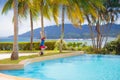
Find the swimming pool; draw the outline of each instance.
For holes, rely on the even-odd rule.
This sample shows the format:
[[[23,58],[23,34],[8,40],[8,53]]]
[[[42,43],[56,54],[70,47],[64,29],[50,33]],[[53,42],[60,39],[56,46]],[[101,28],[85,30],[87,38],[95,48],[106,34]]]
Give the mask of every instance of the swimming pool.
[[[16,76],[30,78],[34,78],[38,80],[120,80],[120,56],[104,55],[79,55],[81,56],[76,56],[65,58],[57,59],[53,60],[49,60],[40,62],[36,62],[31,64],[26,65],[24,69],[22,70],[8,70],[0,71],[2,73]]]

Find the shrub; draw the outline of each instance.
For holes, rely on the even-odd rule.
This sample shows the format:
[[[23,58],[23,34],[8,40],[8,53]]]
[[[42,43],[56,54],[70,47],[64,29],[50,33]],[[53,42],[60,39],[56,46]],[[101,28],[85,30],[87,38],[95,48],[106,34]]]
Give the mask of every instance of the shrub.
[[[13,46],[13,43],[9,42],[3,42],[5,43],[0,43],[0,50],[12,50]],[[19,45],[19,50],[30,50],[30,42],[21,42],[17,45]],[[53,50],[54,49],[55,41],[46,41],[45,44],[47,46],[47,50]],[[33,50],[41,50],[39,48],[40,42],[33,42]]]
[[[106,54],[104,53],[112,54],[116,54],[120,55],[120,37],[119,37],[114,41],[110,41],[112,42],[107,43],[103,49],[103,53]]]
[[[59,40],[61,39],[57,40],[54,46],[54,50],[59,50],[60,45],[60,41],[62,40]],[[67,49],[67,45],[65,41],[64,40],[62,41],[63,43],[62,49],[65,50]]]
[[[81,49],[87,45],[85,43],[77,42],[69,42],[67,45],[69,50],[83,50]]]
[[[13,46],[13,45],[14,44],[10,43],[6,42],[8,43],[0,43],[0,50],[12,50]]]

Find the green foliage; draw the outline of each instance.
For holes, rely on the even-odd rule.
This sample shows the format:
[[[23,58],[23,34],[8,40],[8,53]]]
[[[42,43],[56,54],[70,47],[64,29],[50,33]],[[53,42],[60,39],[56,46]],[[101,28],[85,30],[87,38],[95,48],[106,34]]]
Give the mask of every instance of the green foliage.
[[[92,46],[84,46],[84,48],[83,46],[81,50],[89,54],[95,54],[96,53]]]
[[[47,45],[47,50],[54,50],[54,46],[56,42],[57,41],[48,41],[46,42],[45,43],[46,47]]]
[[[67,45],[69,50],[82,50],[86,45],[86,43],[76,42],[69,42]]]
[[[30,50],[30,43],[28,42],[23,42],[19,43],[19,50]]]
[[[12,50],[13,45],[12,47],[13,44],[11,43],[0,43],[0,50]]]
[[[106,44],[102,51],[103,51],[104,55],[105,53],[110,54],[115,54],[120,55],[120,34],[117,39],[114,41],[112,41]]]
[[[57,40],[54,46],[54,50],[59,50],[60,44],[61,44],[61,40],[59,38],[58,42]],[[65,41],[63,39],[62,43],[63,41],[62,45],[63,43],[63,48],[62,46],[63,50],[66,50],[67,49],[67,45]]]
[[[5,43],[0,43],[0,50],[12,50],[13,46],[13,43],[7,42]],[[20,42],[19,45],[19,50],[30,50],[30,42]],[[54,49],[55,41],[46,41],[45,44],[47,46],[47,50],[53,50]],[[33,50],[39,50],[39,48],[40,42],[34,42],[33,45]]]

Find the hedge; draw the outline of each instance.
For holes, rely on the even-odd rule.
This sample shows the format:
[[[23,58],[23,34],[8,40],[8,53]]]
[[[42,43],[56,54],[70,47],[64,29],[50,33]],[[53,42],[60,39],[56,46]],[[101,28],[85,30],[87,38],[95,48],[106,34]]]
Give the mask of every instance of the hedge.
[[[13,46],[13,43],[9,42],[0,42],[0,50],[12,50]],[[19,50],[30,50],[30,42],[22,42],[18,43],[19,47]],[[56,42],[57,41],[46,41],[45,44],[47,46],[47,50],[54,50],[54,46]],[[33,50],[39,50],[39,48],[40,42],[33,42]]]
[[[67,43],[63,41],[63,50],[81,50],[87,45],[80,42],[71,42]],[[60,42],[59,44],[60,41],[59,40],[55,41],[46,41],[45,44],[47,47],[46,51],[47,50],[53,50],[57,49],[58,51],[59,47]],[[0,42],[0,50],[9,50],[7,51],[12,50],[13,46],[13,43],[11,42]],[[25,51],[30,50],[30,42],[20,42],[18,43],[19,47],[19,50],[23,51],[21,50],[27,50]],[[39,46],[40,44],[40,42],[33,42],[33,50],[40,50]]]

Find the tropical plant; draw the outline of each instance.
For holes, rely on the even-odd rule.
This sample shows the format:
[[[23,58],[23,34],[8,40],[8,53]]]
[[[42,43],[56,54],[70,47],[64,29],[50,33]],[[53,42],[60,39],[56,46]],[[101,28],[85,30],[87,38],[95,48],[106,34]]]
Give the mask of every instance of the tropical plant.
[[[119,35],[116,40],[112,41],[107,43],[102,50],[103,53],[106,54],[115,54],[120,55],[120,35]]]
[[[61,39],[60,39],[58,40],[57,40],[54,46],[55,46],[54,49],[55,50],[59,50],[60,49]],[[67,50],[67,45],[65,41],[63,39],[62,43],[64,51],[66,48]]]

